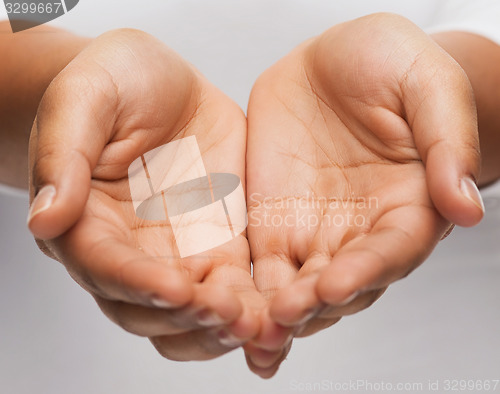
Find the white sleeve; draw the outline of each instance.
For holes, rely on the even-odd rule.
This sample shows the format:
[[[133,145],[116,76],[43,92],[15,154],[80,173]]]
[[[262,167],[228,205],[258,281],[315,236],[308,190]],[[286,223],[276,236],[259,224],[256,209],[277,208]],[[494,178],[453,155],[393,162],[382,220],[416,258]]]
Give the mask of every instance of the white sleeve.
[[[426,31],[432,33],[442,31],[465,31],[481,35],[499,44],[500,44],[500,0],[448,0],[444,1],[440,1],[437,7],[434,23]]]

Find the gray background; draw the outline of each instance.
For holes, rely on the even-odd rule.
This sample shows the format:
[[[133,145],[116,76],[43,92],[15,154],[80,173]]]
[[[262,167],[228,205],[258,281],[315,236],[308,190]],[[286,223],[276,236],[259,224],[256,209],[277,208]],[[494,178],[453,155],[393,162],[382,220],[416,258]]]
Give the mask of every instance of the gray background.
[[[295,341],[292,351],[275,378],[265,382],[247,371],[241,349],[209,362],[177,363],[162,359],[146,340],[124,332],[106,319],[89,296],[70,279],[61,265],[43,256],[26,230],[27,196],[4,189],[0,194],[0,391],[11,394],[190,393],[282,393],[299,391],[298,383],[339,382],[361,379],[371,382],[422,382],[426,388],[429,380],[439,380],[442,388],[445,379],[500,379],[500,248],[498,233],[500,221],[500,185],[485,192],[488,217],[475,229],[457,229],[450,238],[442,242],[430,259],[406,280],[397,283],[369,310],[345,319],[335,326],[312,337]],[[128,26],[140,28],[158,36],[197,66],[213,82],[245,108],[250,88],[260,72],[303,40],[342,20],[380,10],[397,12],[406,15],[424,27],[431,23],[435,1],[260,1],[109,1],[86,0],[53,24],[87,35],[96,35],[112,28]]]

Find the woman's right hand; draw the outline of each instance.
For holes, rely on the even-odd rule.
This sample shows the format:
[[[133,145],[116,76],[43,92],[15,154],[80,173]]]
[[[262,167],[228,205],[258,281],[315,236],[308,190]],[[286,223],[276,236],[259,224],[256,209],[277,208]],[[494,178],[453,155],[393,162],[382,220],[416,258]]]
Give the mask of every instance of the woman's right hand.
[[[223,245],[194,257],[181,259],[177,252],[171,227],[147,225],[134,215],[127,178],[129,164],[143,154],[170,141],[195,135],[207,171],[237,174],[245,186],[246,120],[240,108],[170,49],[148,34],[133,30],[118,30],[104,34],[93,41],[52,81],[41,102],[30,139],[30,193],[32,201],[28,223],[40,247],[46,254],[62,263],[74,279],[95,298],[103,312],[113,321],[132,333],[149,337],[162,355],[172,360],[195,360],[210,359],[226,352],[255,336],[259,328],[252,308],[262,308],[264,301],[255,288],[250,272],[249,246],[244,234]]]

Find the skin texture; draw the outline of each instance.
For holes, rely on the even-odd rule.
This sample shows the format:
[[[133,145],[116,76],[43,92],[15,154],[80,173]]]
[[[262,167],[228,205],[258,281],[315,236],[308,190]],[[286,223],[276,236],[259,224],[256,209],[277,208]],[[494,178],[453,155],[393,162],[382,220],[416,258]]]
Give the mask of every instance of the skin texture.
[[[473,98],[477,99],[482,146],[498,143],[498,117],[493,109],[498,90],[486,88],[498,75],[497,68],[477,71],[481,62],[461,49],[462,41],[485,57],[499,56],[499,47],[480,37],[449,33],[435,39],[458,60],[462,68],[422,31],[401,16],[378,14],[341,24],[308,41],[266,71],[255,84],[248,107],[248,125],[241,110],[179,56],[147,34],[130,30],[113,31],[91,41],[68,35],[63,43],[36,42],[43,35],[23,36],[34,47],[30,54],[46,67],[47,73],[25,72],[41,80],[21,89],[6,79],[0,106],[10,127],[1,128],[0,138],[17,148],[2,152],[1,180],[21,186],[25,181],[5,169],[9,162],[24,166],[28,131],[42,96],[30,143],[31,198],[37,196],[29,225],[43,252],[63,263],[73,278],[94,297],[105,314],[129,332],[149,337],[162,355],[173,360],[197,360],[213,358],[243,344],[249,368],[263,378],[271,377],[289,352],[294,336],[308,336],[337,322],[341,317],[358,311],[372,304],[390,283],[408,274],[425,259],[452,223],[468,226],[478,223],[483,214],[480,204],[465,197],[460,188],[462,178],[490,181],[499,177],[493,148],[484,151],[485,178],[480,178],[476,111]],[[140,155],[171,140],[195,134],[208,171],[236,173],[247,186],[249,219],[248,240],[243,236],[197,257],[180,260],[176,255],[171,229],[142,222],[134,216],[126,179],[128,165]],[[42,197],[54,187],[51,206],[37,212]],[[0,49],[14,51],[20,44],[2,42]],[[283,224],[266,225],[265,219],[282,218]],[[361,225],[348,225],[349,218],[365,219]],[[14,74],[7,63],[0,76]],[[18,55],[19,62],[30,64],[24,53]],[[305,215],[309,228],[295,218]],[[250,275],[250,260],[254,265],[254,279]],[[22,97],[33,97],[28,106]],[[214,312],[218,319],[205,319]]]
[[[30,229],[38,236],[41,249],[64,264],[72,277],[91,294],[108,317],[131,333],[149,337],[160,353],[173,360],[205,360],[221,355],[256,335],[259,326],[251,310],[264,301],[255,288],[250,272],[249,247],[244,234],[222,246],[183,260],[178,255],[172,230],[169,226],[137,219],[133,209],[127,180],[129,164],[142,154],[175,139],[195,135],[208,171],[235,173],[245,182],[246,121],[242,111],[187,63],[156,39],[140,31],[120,30],[101,35],[76,57],[53,81],[43,97],[33,129],[30,143],[32,176],[30,193],[43,195],[42,186],[53,185],[57,191],[50,209],[37,213],[29,223]],[[220,342],[220,338],[232,341],[231,346]]]
[[[19,188],[28,188],[28,161],[27,148],[31,129],[39,103],[48,85],[68,62],[76,56],[88,43],[90,39],[80,37],[45,25],[28,31],[12,34],[9,23],[0,21],[0,52],[2,61],[0,63],[0,112],[0,175],[0,182]]]
[[[498,104],[500,100],[500,74],[499,70],[500,58],[500,49],[499,45],[481,36],[464,32],[442,32],[431,37],[452,56],[462,67],[466,73],[474,90],[478,112],[478,123],[481,137],[482,169],[479,181],[479,185],[486,185],[494,182],[500,178],[500,156],[497,151],[500,144],[500,117],[498,113]]]
[[[404,277],[422,263],[453,222],[465,226],[473,225],[481,219],[483,211],[459,191],[460,180],[465,177],[477,179],[479,172],[479,156],[474,98],[467,77],[457,63],[417,27],[401,17],[383,14],[370,16],[336,26],[319,37],[305,43],[263,73],[254,86],[248,108],[247,185],[250,223],[248,230],[256,287],[270,301],[269,318],[296,335],[306,336],[333,324],[343,316],[357,312],[371,305],[391,283]],[[272,375],[286,354],[286,350],[274,353],[275,358],[255,357],[249,366],[260,374]]]

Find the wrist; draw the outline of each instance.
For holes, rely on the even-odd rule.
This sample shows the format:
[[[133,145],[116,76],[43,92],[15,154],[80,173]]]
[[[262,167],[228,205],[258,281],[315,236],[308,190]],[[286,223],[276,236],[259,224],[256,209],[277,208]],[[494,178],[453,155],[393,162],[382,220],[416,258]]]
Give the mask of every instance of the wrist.
[[[49,84],[62,69],[89,43],[89,39],[77,36],[65,31],[45,26],[14,34],[7,34],[0,42],[0,52],[2,59],[10,59],[0,65],[0,82],[4,93],[0,97],[0,111],[5,117],[10,118],[12,113],[16,115],[11,120],[17,122],[22,118],[33,120],[40,100]],[[8,27],[3,23],[0,27],[1,32]]]
[[[0,32],[3,36],[0,42],[0,58],[4,59],[0,64],[0,85],[2,89],[0,93],[0,117],[2,121],[0,125],[0,181],[15,187],[27,187],[28,172],[27,156],[30,130],[35,117],[39,102],[50,83],[55,77],[91,40],[79,37],[70,33],[47,26],[43,26],[23,32],[12,34],[8,22],[0,23]]]
[[[457,31],[432,34],[432,38],[459,63],[466,73],[473,88],[477,107],[479,132],[482,157],[482,172],[478,183],[483,186],[500,179],[500,113],[497,106],[500,101],[500,57],[500,46],[486,38],[475,34]]]

